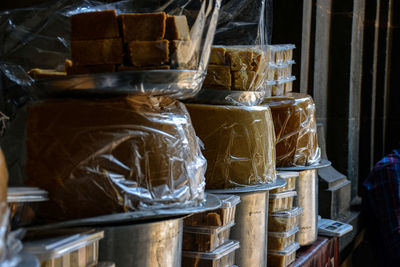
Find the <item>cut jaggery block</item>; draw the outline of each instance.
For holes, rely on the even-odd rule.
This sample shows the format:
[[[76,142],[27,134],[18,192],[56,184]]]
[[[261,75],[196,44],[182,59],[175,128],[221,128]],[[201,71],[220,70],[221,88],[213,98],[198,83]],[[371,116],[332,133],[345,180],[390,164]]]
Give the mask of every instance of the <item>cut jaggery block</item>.
[[[244,71],[236,71],[232,72],[232,89],[245,91],[252,90],[255,86],[256,81],[255,76],[256,78],[256,72],[243,70]]]
[[[27,74],[36,80],[37,79],[48,78],[61,77],[66,76],[66,73],[64,72],[60,72],[55,70],[43,69],[35,68],[30,70],[29,70]]]
[[[180,41],[174,40],[170,42],[170,55],[171,65],[179,69],[193,69],[197,67],[197,61],[196,57],[195,48],[192,42],[190,41]]]
[[[125,71],[130,71],[147,70],[169,70],[170,68],[170,66],[169,65],[151,66],[139,67],[133,66],[129,66],[122,65],[118,66],[118,72]]]
[[[93,65],[122,64],[123,60],[123,49],[122,42],[121,38],[112,38],[114,39],[90,40],[76,40],[71,41],[71,50],[72,60],[74,65]]]
[[[267,64],[265,52],[259,51],[254,51],[253,54],[253,56],[250,67],[250,70],[257,72],[265,72],[265,70],[267,66]]]
[[[165,12],[161,12],[157,13],[139,13],[119,14],[118,18],[120,22],[124,43],[128,43],[132,41],[155,41],[164,39],[166,27],[166,19],[167,17]]]
[[[216,89],[223,89],[230,90],[232,84],[231,77],[230,68],[229,66],[217,65],[208,65],[207,75],[203,84],[203,87],[207,88]]]
[[[224,65],[226,61],[225,59],[225,55],[226,51],[225,47],[219,46],[212,46],[210,55],[209,64],[220,65]]]
[[[190,36],[189,27],[187,21],[186,16],[167,16],[166,21],[166,26],[165,39],[167,39],[171,41],[174,40],[190,40]]]
[[[221,216],[218,213],[214,212],[210,212],[212,213],[208,213],[206,217],[207,225],[212,226],[222,226]]]
[[[71,16],[71,40],[90,40],[101,39],[116,38],[120,37],[120,35],[117,17],[115,10],[105,10],[103,11],[98,11],[85,13],[81,13]]]
[[[169,61],[169,40],[162,40],[160,41],[134,41],[129,43],[129,52],[131,63],[135,66],[143,66],[162,65]]]
[[[250,70],[251,69],[251,65],[253,61],[253,51],[248,49],[238,48],[227,48],[226,51],[226,56],[228,62],[229,62],[232,71],[246,70]]]
[[[101,65],[76,65],[72,63],[72,61],[67,59],[65,62],[65,70],[68,76],[69,75],[77,75],[81,74],[98,73],[115,72],[116,70],[116,66],[115,64]]]

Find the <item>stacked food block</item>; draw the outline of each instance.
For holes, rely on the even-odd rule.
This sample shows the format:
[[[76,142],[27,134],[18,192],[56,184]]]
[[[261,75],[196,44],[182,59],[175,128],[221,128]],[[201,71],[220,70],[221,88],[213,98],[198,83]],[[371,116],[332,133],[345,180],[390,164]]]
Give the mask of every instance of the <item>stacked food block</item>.
[[[230,240],[229,241],[230,231],[235,222],[235,216],[236,206],[240,201],[240,197],[232,195],[218,195],[222,202],[221,208],[215,210],[192,215],[184,220],[183,241],[182,266],[194,267],[201,266],[211,266],[215,267],[224,266],[234,266],[235,250],[239,248],[239,242]]]
[[[266,64],[266,56],[264,52],[256,47],[246,46],[212,46],[211,53],[207,73],[203,86],[204,88],[211,89],[233,90],[248,91],[254,91],[261,90]]]
[[[267,49],[267,57],[266,80],[264,86],[266,92],[266,96],[279,96],[284,95],[292,91],[292,86],[295,79],[292,75],[292,65],[295,63],[293,59],[293,51],[296,46],[288,44],[286,45],[269,45]]]
[[[295,260],[296,251],[299,247],[299,245],[296,241],[296,234],[299,230],[298,225],[298,217],[302,212],[301,208],[293,206],[294,197],[297,195],[295,189],[296,180],[299,176],[299,173],[295,172],[278,172],[277,176],[286,180],[286,186],[277,189],[271,190],[270,194],[269,205],[268,228],[268,266],[286,267]]]

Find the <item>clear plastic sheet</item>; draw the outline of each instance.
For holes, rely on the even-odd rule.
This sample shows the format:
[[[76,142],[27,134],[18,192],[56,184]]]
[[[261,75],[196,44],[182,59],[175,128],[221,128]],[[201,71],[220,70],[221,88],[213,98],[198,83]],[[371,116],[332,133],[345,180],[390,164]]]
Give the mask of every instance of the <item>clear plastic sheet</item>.
[[[209,189],[215,189],[239,187],[272,183],[276,180],[275,165],[275,134],[270,110],[268,107],[226,106],[191,104],[186,104],[191,117],[196,133],[204,144],[204,155],[207,160],[208,167],[206,173],[206,187]]]
[[[26,122],[26,139],[21,140],[27,145],[21,147],[23,151],[21,160],[26,161],[26,168],[22,172],[26,172],[26,184],[47,190],[50,200],[42,203],[37,213],[39,217],[56,220],[91,217],[101,215],[130,211],[193,206],[202,203],[204,196],[206,161],[201,153],[199,143],[191,123],[189,114],[183,104],[177,101],[164,97],[132,96],[100,99],[54,99],[41,101],[29,107]]]
[[[313,165],[319,163],[321,158],[321,154],[317,137],[315,105],[311,97],[307,95],[298,93],[290,93],[286,96],[281,96],[265,98],[264,104],[268,105],[271,109],[277,141],[276,148],[276,157],[277,167],[298,166],[304,166]]]
[[[168,95],[181,99],[187,98],[197,93],[204,79],[210,51],[216,27],[220,5],[220,0],[203,0],[143,1],[126,0],[107,3],[92,1],[81,1],[64,0],[48,2],[44,5],[30,8],[0,12],[0,41],[3,45],[0,50],[0,68],[10,80],[26,89],[28,94],[51,93],[47,91],[51,87],[57,92],[68,93],[77,90],[81,92],[87,90],[91,93],[96,93],[98,86],[110,93],[116,88],[121,90],[117,93],[134,94]],[[118,14],[127,13],[164,12],[170,15],[182,15],[186,16],[190,31],[190,46],[185,56],[190,58],[191,66],[168,70],[154,70],[128,71],[109,73],[105,76],[101,74],[91,75],[72,75],[76,78],[71,81],[68,76],[44,79],[36,83],[26,72],[33,68],[48,69],[64,71],[65,60],[71,58],[70,32],[71,34],[70,17],[74,14],[93,11],[107,10],[108,9],[115,9]],[[181,72],[190,81],[182,82]],[[137,74],[129,79],[128,73]]]

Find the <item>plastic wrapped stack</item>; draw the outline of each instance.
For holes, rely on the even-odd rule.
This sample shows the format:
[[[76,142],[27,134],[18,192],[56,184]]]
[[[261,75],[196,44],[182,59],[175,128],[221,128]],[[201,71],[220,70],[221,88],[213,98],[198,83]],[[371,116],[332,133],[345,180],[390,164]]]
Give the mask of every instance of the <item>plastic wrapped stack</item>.
[[[295,260],[296,250],[300,247],[296,240],[296,235],[299,231],[298,224],[298,216],[302,213],[302,209],[294,206],[294,199],[297,194],[295,190],[296,188],[296,181],[299,177],[299,173],[295,172],[278,172],[277,175],[280,178],[285,179],[286,185],[282,187],[271,190],[269,197],[268,233],[268,266],[281,267],[286,267]]]
[[[240,201],[240,197],[233,195],[218,195],[222,202],[222,206],[218,209],[193,215],[184,220],[182,251],[182,266],[194,267],[199,266],[233,266],[235,262],[235,252],[240,246],[238,241],[230,240],[230,232],[235,223],[235,216],[236,206]]]

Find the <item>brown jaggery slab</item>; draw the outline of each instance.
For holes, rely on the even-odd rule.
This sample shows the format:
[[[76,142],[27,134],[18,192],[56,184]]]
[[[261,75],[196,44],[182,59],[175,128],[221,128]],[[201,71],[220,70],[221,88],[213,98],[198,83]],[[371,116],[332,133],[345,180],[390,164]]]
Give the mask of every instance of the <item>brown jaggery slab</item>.
[[[166,19],[167,17],[165,12],[161,12],[157,13],[135,13],[119,14],[118,18],[120,22],[124,43],[128,43],[132,41],[155,41],[164,39],[166,28]]]
[[[209,64],[218,65],[222,65],[226,64],[226,60],[225,57],[226,51],[225,47],[219,46],[212,46],[209,60]]]
[[[219,214],[214,212],[210,212],[212,213],[208,213],[206,217],[207,225],[212,226],[221,226],[222,224],[221,218]]]
[[[162,65],[169,61],[169,40],[162,40],[160,41],[134,41],[129,43],[129,52],[131,63],[135,66],[143,66]]]
[[[118,72],[125,71],[131,71],[148,70],[169,70],[170,68],[170,66],[169,65],[151,66],[139,67],[133,66],[120,65],[117,69]]]
[[[122,64],[123,60],[123,51],[122,42],[121,38],[112,38],[114,39],[91,40],[79,40],[71,41],[71,51],[72,61],[74,65],[99,65],[118,64]]]
[[[69,75],[78,75],[82,74],[99,73],[115,72],[116,70],[116,66],[115,64],[101,65],[74,65],[72,61],[67,59],[65,62],[65,70],[68,76]]]
[[[255,76],[256,78],[256,72],[252,71],[248,71],[244,70],[246,71],[236,71],[232,72],[232,89],[234,90],[251,91],[255,86],[256,81]]]
[[[174,40],[190,40],[190,34],[186,16],[170,16],[168,15],[166,19],[166,26],[165,39],[167,39],[171,41]]]
[[[216,89],[221,89],[230,90],[232,84],[231,77],[230,68],[229,66],[215,65],[208,65],[207,75],[203,84],[203,87],[207,88]]]
[[[115,10],[106,10],[102,11],[98,11],[85,13],[81,13],[71,16],[71,40],[92,40],[101,39],[116,38],[120,37],[117,16]]]
[[[43,69],[36,68],[29,70],[28,73],[26,73],[34,79],[50,78],[61,77],[66,76],[66,72],[60,72],[55,70]]]
[[[194,44],[190,41],[184,41],[172,40],[174,41],[170,41],[170,55],[171,65],[179,69],[195,69],[197,66],[197,62]]]
[[[232,71],[246,70],[250,70],[250,67],[253,61],[253,51],[249,49],[239,48],[227,48],[226,51],[226,56],[228,62],[229,62]]]

